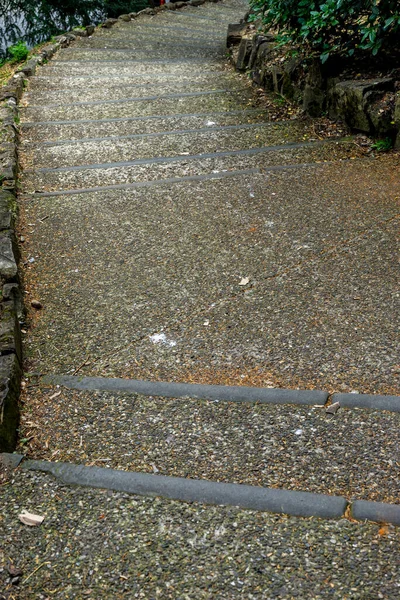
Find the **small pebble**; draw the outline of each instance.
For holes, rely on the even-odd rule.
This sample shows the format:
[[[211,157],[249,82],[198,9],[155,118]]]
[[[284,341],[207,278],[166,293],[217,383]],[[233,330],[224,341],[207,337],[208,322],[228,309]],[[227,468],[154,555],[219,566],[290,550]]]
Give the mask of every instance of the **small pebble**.
[[[31,306],[36,309],[39,310],[43,308],[43,306],[40,301],[36,300],[32,300],[31,302]]]

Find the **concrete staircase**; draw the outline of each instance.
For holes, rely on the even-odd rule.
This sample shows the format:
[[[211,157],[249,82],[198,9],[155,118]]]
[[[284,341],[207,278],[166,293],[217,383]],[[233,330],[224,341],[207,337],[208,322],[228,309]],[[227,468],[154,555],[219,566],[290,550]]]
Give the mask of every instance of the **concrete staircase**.
[[[392,253],[398,223],[399,155],[371,159],[353,137],[319,135],[313,122],[301,117],[275,121],[255,90],[226,64],[226,26],[241,19],[247,6],[238,0],[227,0],[118,23],[62,50],[30,80],[21,111],[21,228],[26,296],[43,304],[42,310],[30,309],[25,345],[26,369],[19,454],[6,457],[11,477],[0,493],[10,510],[4,519],[9,559],[25,569],[19,587],[20,598],[302,598],[398,598],[399,494],[399,400],[395,370],[396,340],[396,270]],[[41,527],[29,530],[14,523],[21,508],[46,515]],[[3,570],[8,595],[15,588]]]

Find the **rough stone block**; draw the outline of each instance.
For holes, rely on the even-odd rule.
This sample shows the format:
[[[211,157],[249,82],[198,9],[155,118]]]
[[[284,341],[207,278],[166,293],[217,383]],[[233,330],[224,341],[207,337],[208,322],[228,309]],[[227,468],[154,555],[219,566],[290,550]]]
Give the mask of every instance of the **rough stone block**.
[[[17,265],[18,255],[18,249],[15,240],[14,232],[11,230],[7,230],[0,233],[0,276],[3,280],[8,281],[16,278],[18,273]]]
[[[238,23],[234,24],[228,24],[227,43],[227,48],[237,45],[239,45],[243,35],[244,35],[246,27],[243,23]]]
[[[86,26],[87,35],[90,36],[94,33],[95,29],[95,26],[93,25],[90,25]]]
[[[146,8],[142,10],[137,13],[139,15],[154,15],[155,13],[154,9],[149,7]]]
[[[13,229],[17,212],[17,205],[15,197],[11,192],[4,190],[0,190],[0,230],[9,229]]]
[[[374,133],[383,135],[392,132],[395,128],[394,116],[395,104],[395,94],[392,92],[367,92],[365,98],[366,112],[372,125],[372,129]]]
[[[252,49],[252,40],[249,38],[242,38],[239,47],[238,54],[236,62],[236,69],[239,71],[245,71],[248,65],[248,64]]]
[[[249,60],[248,67],[252,69],[255,65],[257,57],[258,59],[258,54],[259,46],[265,42],[272,43],[275,39],[273,35],[269,34],[263,35],[255,34],[252,40],[252,47],[251,54]]]
[[[15,354],[20,362],[22,357],[21,334],[18,320],[13,301],[6,301],[1,303],[0,304],[0,356]]]
[[[333,118],[341,118],[345,120],[350,127],[366,132],[370,132],[373,127],[368,114],[368,108],[370,104],[377,96],[369,93],[393,91],[394,81],[388,77],[384,79],[370,80],[349,80],[340,82],[329,90],[327,98],[329,116]]]
[[[77,37],[87,37],[88,33],[87,35],[86,27],[85,29],[81,29],[78,28],[71,30],[71,33]]]
[[[312,117],[316,117],[320,116],[323,110],[325,103],[326,98],[326,94],[323,89],[306,84],[304,89],[303,96],[303,110]]]
[[[19,69],[18,69],[17,73],[22,73],[29,77],[35,74],[37,66],[39,62],[38,58],[34,57],[29,60]]]
[[[17,318],[19,322],[23,322],[26,316],[24,303],[22,294],[21,289],[18,283],[11,283],[3,285],[3,301],[12,301]]]
[[[123,14],[118,17],[120,21],[121,20],[126,22],[130,22],[131,20],[131,18],[129,14]]]
[[[21,369],[17,357],[13,354],[0,357],[0,451],[5,452],[12,452],[15,448],[17,440],[17,430],[19,423],[19,397],[21,377]]]
[[[117,21],[117,19],[108,18],[104,23],[101,24],[102,29],[103,28],[111,28]]]

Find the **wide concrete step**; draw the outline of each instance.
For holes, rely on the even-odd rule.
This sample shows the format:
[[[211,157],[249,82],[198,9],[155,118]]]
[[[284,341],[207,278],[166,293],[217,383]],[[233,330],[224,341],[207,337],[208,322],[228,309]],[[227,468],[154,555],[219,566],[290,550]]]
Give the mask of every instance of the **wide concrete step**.
[[[22,123],[20,126],[24,133],[24,140],[31,142],[40,142],[57,141],[88,138],[94,135],[108,136],[159,133],[187,129],[200,129],[218,126],[218,127],[265,122],[267,115],[262,109],[249,109],[245,110],[238,110],[207,113],[160,115],[154,115],[150,117],[124,118],[119,118],[99,120],[81,119],[74,121],[38,122]],[[270,127],[276,127],[272,122]]]
[[[250,90],[228,90],[220,88],[216,90],[200,92],[179,92],[175,94],[165,94],[159,93],[153,96],[143,96],[135,97],[133,89],[133,97],[116,100],[86,101],[77,102],[67,105],[61,104],[31,105],[21,109],[21,121],[53,121],[62,120],[127,118],[157,115],[173,115],[177,113],[189,113],[230,111],[257,107],[257,102]]]
[[[249,169],[267,169],[271,167],[352,159],[362,156],[363,151],[350,140],[332,141],[324,143],[307,143],[295,145],[284,144],[278,147],[258,147],[235,150],[222,150],[208,153],[204,151],[204,146],[199,153],[192,154],[188,151],[174,156],[172,150],[170,155],[161,149],[158,155],[145,158],[135,158],[135,154],[127,160],[104,162],[94,162],[85,162],[68,166],[59,166],[56,159],[52,165],[31,170],[28,163],[24,164],[26,168],[23,180],[27,191],[53,191],[142,182],[177,177],[194,176]],[[125,143],[120,151],[124,153]],[[79,144],[75,149],[79,152]]]
[[[286,149],[286,145],[293,147],[299,144],[311,144],[317,141],[313,127],[302,122],[289,121],[274,127],[269,123],[227,127],[206,126],[198,130],[186,130],[161,134],[139,134],[104,137],[96,137],[71,141],[36,144],[25,143],[20,154],[22,167],[27,168],[33,165],[37,168],[53,168],[103,163],[117,163],[123,161],[160,157],[188,156],[260,148],[269,148],[275,150]]]
[[[67,77],[76,76],[81,77],[88,74],[116,77],[131,77],[139,75],[145,75],[149,77],[153,74],[169,74],[178,76],[192,74],[198,71],[209,71],[220,72],[224,71],[224,66],[221,61],[211,57],[207,60],[206,58],[184,58],[181,56],[178,58],[149,58],[149,52],[146,57],[132,60],[124,60],[108,62],[99,60],[90,62],[87,66],[90,72],[85,70],[82,62],[66,61],[51,61],[47,64],[42,66],[36,73],[41,76]]]
[[[41,86],[38,90],[38,85],[25,94],[22,106],[45,104],[68,104],[83,101],[88,102],[92,101],[125,99],[133,96],[138,97],[145,97],[161,95],[208,91],[220,89],[235,90],[241,89],[241,82],[238,78],[227,75],[220,75],[216,77],[211,77],[208,81],[205,77],[199,81],[190,79],[177,81],[169,78],[161,78],[153,82],[151,76],[140,83],[126,84],[120,82],[116,83],[114,87],[107,84],[107,88],[101,85],[101,81],[97,80],[97,86],[93,85],[88,88],[77,87],[52,90],[47,89],[46,80],[40,79]],[[96,82],[92,80],[92,85]]]
[[[7,556],[14,569],[22,565],[24,570],[18,586],[6,581],[8,572],[4,569],[4,591],[15,596],[15,587],[27,598],[39,598],[45,590],[55,596],[68,585],[68,595],[76,598],[93,595],[93,588],[99,597],[134,597],[155,598],[160,595],[167,600],[179,598],[220,599],[228,597],[233,600],[254,597],[289,598],[299,596],[304,598],[325,597],[327,589],[332,589],[332,596],[361,600],[366,588],[372,598],[395,598],[398,593],[398,564],[396,552],[400,539],[400,528],[383,527],[378,538],[379,527],[374,523],[359,523],[344,519],[334,520],[280,516],[232,507],[185,503],[153,497],[128,496],[121,492],[66,485],[49,474],[28,471],[20,468],[13,472],[11,481],[0,487],[0,502],[6,508],[0,530],[0,546],[7,548]],[[42,527],[32,528],[16,524],[23,506],[46,516]],[[44,560],[38,565],[35,558],[39,553]],[[73,576],[65,580],[73,565]],[[338,593],[331,587],[327,581],[339,589]]]
[[[150,55],[154,59],[158,58],[163,59],[167,57],[172,60],[179,60],[183,55],[188,58],[201,60],[205,56],[209,56],[210,59],[219,60],[223,59],[226,55],[226,43],[222,35],[219,43],[216,42],[212,44],[197,42],[193,43],[177,40],[168,44],[156,44],[150,40],[138,40],[126,44],[127,51],[132,50],[133,58],[146,60]],[[85,56],[82,58],[77,58],[76,62],[81,65],[82,70],[87,65],[91,64],[93,69],[99,61],[97,57],[88,58]],[[59,60],[55,59],[55,62],[67,63],[69,61]],[[116,48],[121,48],[120,42]]]
[[[142,47],[151,45],[153,49],[163,48],[168,56],[170,48],[174,48],[180,45],[184,50],[188,46],[200,48],[211,48],[220,47],[221,43],[226,43],[226,31],[222,30],[212,36],[204,34],[203,36],[198,35],[196,31],[179,31],[171,35],[168,29],[164,31],[160,28],[158,31],[159,38],[156,38],[145,30],[139,30],[135,28],[125,36],[113,36],[108,39],[100,37],[86,38],[86,41],[60,51],[56,56],[56,60],[78,60],[87,59],[89,55],[95,56],[99,53],[125,51],[128,57],[129,53]]]
[[[22,434],[35,450],[35,457],[49,460],[55,455],[58,462],[68,462],[171,476],[199,479],[342,496],[350,500],[363,500],[397,503],[400,480],[397,465],[400,440],[400,414],[358,409],[341,409],[333,416],[320,406],[281,405],[210,401],[187,398],[169,398],[97,391],[93,392],[49,388],[40,385],[30,393],[30,404],[42,425],[39,430],[31,426],[31,417],[26,413],[22,426]]]
[[[215,85],[217,81],[236,81],[237,86],[241,80],[237,75],[234,79],[229,72],[214,71],[205,69],[195,71],[189,70],[185,73],[180,73],[179,76],[169,73],[160,72],[158,73],[145,73],[126,75],[121,76],[117,74],[110,75],[95,74],[89,73],[85,75],[65,76],[48,75],[42,70],[40,76],[35,76],[29,79],[29,92],[47,89],[49,94],[56,90],[68,90],[72,93],[77,89],[82,93],[90,93],[94,90],[104,87],[104,83],[107,83],[107,88],[114,92],[120,87],[136,85],[138,87],[146,85],[151,85],[156,86],[180,84],[183,88],[190,84],[197,85]]]
[[[139,34],[146,34],[156,41],[158,37],[167,36],[171,38],[177,35],[192,35],[193,38],[203,38],[211,40],[222,35],[226,35],[226,28],[225,24],[213,26],[209,23],[196,23],[192,21],[188,23],[168,23],[157,18],[156,20],[143,20],[145,19],[136,20],[129,25],[110,30],[104,29],[97,29],[95,36],[84,38],[76,41],[73,47],[65,48],[66,51],[74,51],[74,47],[81,48],[90,47],[97,39],[106,42],[116,37],[120,39],[132,39],[132,36]]]
[[[31,371],[71,373],[81,366],[81,373],[137,378],[218,383],[246,382],[250,385],[274,385],[278,387],[317,387],[331,391],[353,391],[396,394],[397,319],[393,318],[397,278],[392,258],[397,226],[395,195],[400,183],[394,179],[399,160],[354,161],[253,174],[215,173],[205,180],[157,183],[140,188],[140,167],[132,169],[132,188],[86,192],[73,196],[35,196],[22,200],[26,223],[23,261],[30,278],[38,282],[29,292],[45,306],[25,346]],[[90,187],[92,171],[83,171],[77,179],[51,183],[53,173],[43,173],[37,184],[61,189],[63,185]],[[169,173],[173,177],[185,172],[175,164]],[[351,197],[346,182],[353,181]],[[35,245],[28,244],[34,234]]]
[[[200,10],[197,8],[189,8],[185,10],[169,11],[165,11],[158,15],[160,21],[177,22],[190,21],[194,21],[198,23],[205,22],[212,22],[218,24],[224,21],[228,23],[237,22],[242,18],[248,9],[248,3],[244,3],[236,8],[229,8],[225,6],[211,7],[203,6]]]

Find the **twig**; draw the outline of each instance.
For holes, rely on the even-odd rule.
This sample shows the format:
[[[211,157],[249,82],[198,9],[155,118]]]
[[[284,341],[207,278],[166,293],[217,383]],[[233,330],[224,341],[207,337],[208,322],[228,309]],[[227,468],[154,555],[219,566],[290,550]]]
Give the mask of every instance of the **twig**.
[[[30,578],[33,575],[41,568],[46,565],[50,565],[52,563],[48,561],[41,564],[25,578],[22,582],[23,584],[27,582]]]
[[[90,357],[88,356],[87,356],[83,363],[79,366],[78,367],[73,373],[73,375],[75,375],[85,366],[91,363],[88,363]]]

